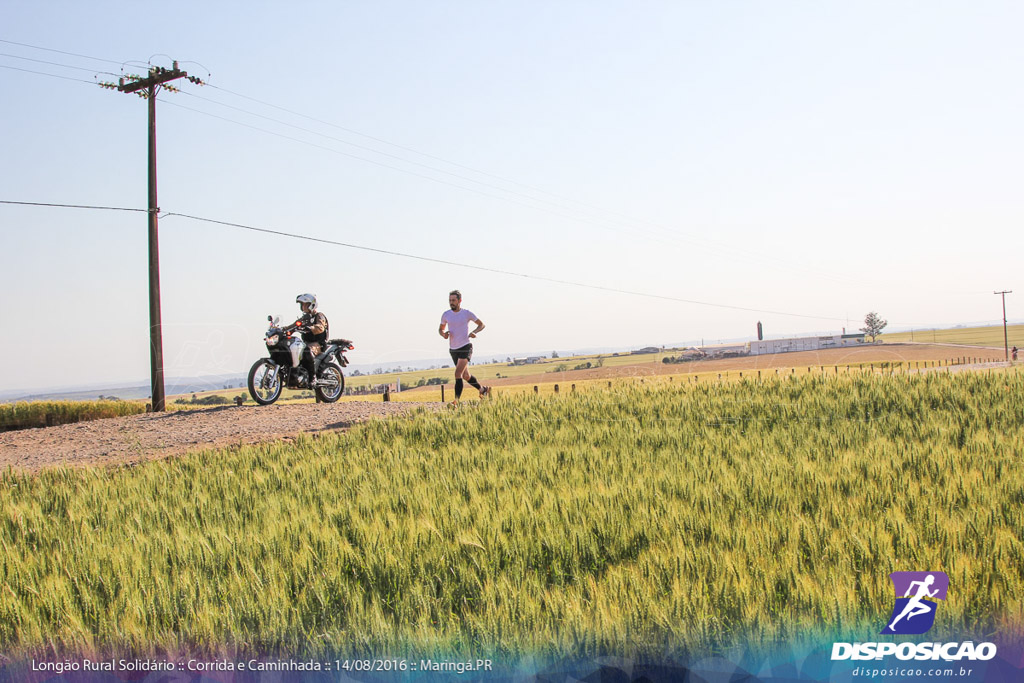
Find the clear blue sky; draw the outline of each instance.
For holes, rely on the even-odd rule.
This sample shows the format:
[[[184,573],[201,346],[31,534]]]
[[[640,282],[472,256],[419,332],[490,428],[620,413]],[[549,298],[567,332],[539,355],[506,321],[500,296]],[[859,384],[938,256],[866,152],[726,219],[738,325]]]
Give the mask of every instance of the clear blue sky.
[[[0,65],[83,79],[87,84],[0,67],[0,200],[146,206],[146,105],[142,100],[89,84],[122,72],[133,73],[174,60],[212,85],[159,95],[159,206],[178,212],[504,270],[690,300],[821,317],[803,318],[631,296],[303,242],[171,217],[160,221],[166,363],[169,376],[244,371],[259,354],[267,313],[292,316],[296,293],[315,292],[337,335],[357,340],[357,364],[444,356],[446,343],[435,333],[450,288],[489,325],[476,344],[480,355],[599,346],[633,346],[753,335],[759,319],[771,335],[857,328],[870,309],[900,326],[995,321],[1001,313],[994,289],[1011,289],[1010,317],[1020,310],[1024,93],[1024,6],[1016,2],[465,2],[192,3],[70,2],[8,3],[3,12]],[[143,214],[0,206],[0,308],[5,324],[0,353],[11,360],[0,383],[6,390],[148,377],[146,234]],[[113,61],[106,62],[14,45],[11,41]]]

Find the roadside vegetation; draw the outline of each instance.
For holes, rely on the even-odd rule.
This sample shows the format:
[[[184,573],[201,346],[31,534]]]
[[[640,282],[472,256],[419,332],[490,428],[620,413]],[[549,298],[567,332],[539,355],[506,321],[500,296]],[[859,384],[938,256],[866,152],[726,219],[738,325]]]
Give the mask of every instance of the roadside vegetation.
[[[0,431],[52,426],[70,423],[145,413],[147,403],[138,401],[102,400],[98,401],[42,401],[7,403],[0,403]]]

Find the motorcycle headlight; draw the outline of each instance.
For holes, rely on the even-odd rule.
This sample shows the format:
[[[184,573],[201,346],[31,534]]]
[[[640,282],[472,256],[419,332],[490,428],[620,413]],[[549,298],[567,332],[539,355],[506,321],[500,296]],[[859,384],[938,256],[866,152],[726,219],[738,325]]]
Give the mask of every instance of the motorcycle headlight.
[[[267,346],[276,346],[279,340],[279,335],[275,335],[267,336],[266,341]]]

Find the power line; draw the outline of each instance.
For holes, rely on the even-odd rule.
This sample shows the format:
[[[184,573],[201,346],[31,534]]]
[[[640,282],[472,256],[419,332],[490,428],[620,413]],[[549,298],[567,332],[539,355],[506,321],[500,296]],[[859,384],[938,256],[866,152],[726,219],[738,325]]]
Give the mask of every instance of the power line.
[[[115,64],[122,66],[130,62],[121,62],[85,55],[49,48],[28,44],[12,41],[0,39],[0,43],[14,45],[71,56],[103,62]]]
[[[444,184],[488,197],[502,200],[537,210],[547,210],[540,207],[467,187],[405,169],[400,168],[320,145],[288,136],[268,130],[236,121],[231,119],[177,104],[168,102],[168,103],[181,108],[265,133],[322,149],[355,159]],[[246,99],[327,125],[423,156],[466,169],[479,174],[498,179],[504,182],[525,187],[550,196],[559,197],[558,195],[533,186],[504,178],[482,171],[431,155],[353,130],[312,117],[222,88],[218,86],[211,86],[226,93]],[[521,196],[531,201],[549,203],[564,209],[573,210],[559,205],[552,202],[502,188],[466,177],[393,155],[329,136],[268,117],[215,101],[200,97],[201,99],[288,126],[316,135],[320,135],[344,144],[352,145],[369,151],[373,153],[385,155],[403,162],[421,166],[437,172],[444,173],[474,183],[480,184],[500,191]],[[100,61],[123,65],[130,62],[118,62],[90,56],[5,40],[0,40],[0,42]],[[92,84],[91,81],[4,65],[0,67],[40,75]],[[572,220],[576,220],[598,225],[604,229],[613,230],[613,228],[583,218],[548,211],[555,215]],[[714,251],[718,249],[699,242],[682,238],[666,228],[661,228],[668,231],[678,240],[688,241],[696,245]],[[739,250],[733,245],[726,253],[735,258]],[[68,68],[81,69],[77,67],[38,60],[29,60],[57,65]],[[588,204],[569,198],[562,198],[566,201],[586,206]],[[594,206],[595,211],[604,211],[611,214],[617,213]],[[763,255],[757,255],[759,262],[764,263],[766,259]],[[647,221],[638,221],[645,223],[661,227]],[[839,318],[821,318],[832,320],[842,320]],[[833,276],[825,275],[831,279],[837,279]],[[25,58],[10,55],[16,58],[23,59],[29,59]],[[624,217],[630,220],[636,220],[629,217]],[[798,315],[782,313],[782,315]],[[781,264],[786,262],[777,260]],[[813,318],[815,316],[802,316]],[[804,269],[807,272],[815,272]]]
[[[0,68],[4,68],[17,71],[47,76],[60,79],[80,82],[92,85],[97,84],[93,81],[89,81],[84,79],[76,78],[27,69],[5,65],[0,65]]]
[[[609,292],[711,307],[742,311],[811,319],[837,321],[845,319],[784,312],[700,301],[604,286],[528,274],[512,271],[463,263],[442,259],[349,243],[258,227],[173,212],[167,212],[162,217],[180,217],[192,220],[253,231],[365,251],[434,263],[471,269],[485,272]]]
[[[179,217],[191,220],[263,233],[404,258],[527,279],[614,293],[724,309],[817,320],[845,322],[846,318],[801,314],[702,301],[579,282],[471,264],[356,244],[242,224],[175,212],[164,212],[158,217]],[[148,212],[148,209],[89,205],[0,200],[0,204],[48,207],[138,212]],[[896,322],[900,325],[909,326],[917,324]]]
[[[765,265],[767,261],[775,261],[775,268],[793,269],[836,281],[852,284],[851,280],[830,273],[792,266],[784,260],[744,251],[735,245],[719,247],[680,236],[674,231],[649,221],[640,220],[569,198],[523,183],[492,174],[313,117],[223,88],[210,85],[217,90],[385,144],[511,184],[527,188],[578,205],[589,207],[590,211],[602,212],[620,216],[629,221],[651,225],[671,236],[673,240],[686,242],[722,256],[745,258]],[[460,185],[285,135],[175,103],[167,102],[174,106],[289,140],[450,186],[536,210],[546,211],[559,217],[591,224],[615,233],[624,228],[636,230],[636,225],[623,225],[605,218],[597,218],[604,223],[595,222],[594,218],[568,215],[523,202]],[[327,135],[190,93],[186,93],[203,100],[335,141],[428,169],[533,201],[552,205],[564,210],[580,211],[557,203],[497,186]],[[122,65],[132,63],[105,59],[10,41],[0,40],[0,42]],[[95,82],[15,67],[0,65],[0,67],[40,75],[92,84]],[[648,232],[648,237],[678,249],[678,244],[655,237]],[[78,67],[39,60],[30,60],[74,69],[91,70]],[[26,58],[9,55],[21,59]]]
[[[118,207],[74,204],[52,203],[0,200],[0,204],[45,207],[65,208],[118,211],[139,212],[148,212],[148,209],[125,207]]]
[[[69,69],[90,72],[96,74],[104,74],[114,76],[120,76],[112,72],[100,71],[93,69],[54,62],[25,57],[17,55],[5,53],[0,53],[0,57],[4,57],[18,59],[43,64],[56,66]]]

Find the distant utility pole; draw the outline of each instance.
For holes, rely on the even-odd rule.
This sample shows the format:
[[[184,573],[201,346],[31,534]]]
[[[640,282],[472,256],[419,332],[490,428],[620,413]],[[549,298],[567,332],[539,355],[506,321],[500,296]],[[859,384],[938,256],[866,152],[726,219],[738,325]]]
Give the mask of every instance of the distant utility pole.
[[[151,389],[152,411],[157,412],[165,411],[165,401],[159,273],[158,218],[156,159],[156,95],[160,87],[174,92],[178,90],[166,83],[183,77],[196,84],[203,84],[200,79],[178,69],[178,62],[174,61],[171,70],[160,67],[151,67],[147,77],[133,75],[120,79],[118,84],[100,83],[101,87],[117,90],[124,93],[135,93],[148,101],[148,213],[149,280],[150,335],[151,349]]]
[[[1004,349],[1006,360],[1009,361],[1008,337],[1007,332],[1007,324],[1005,300],[1005,295],[1013,292],[1010,290],[1005,290],[1003,291],[994,292],[994,294],[1001,295],[1002,299],[1004,335]]]

